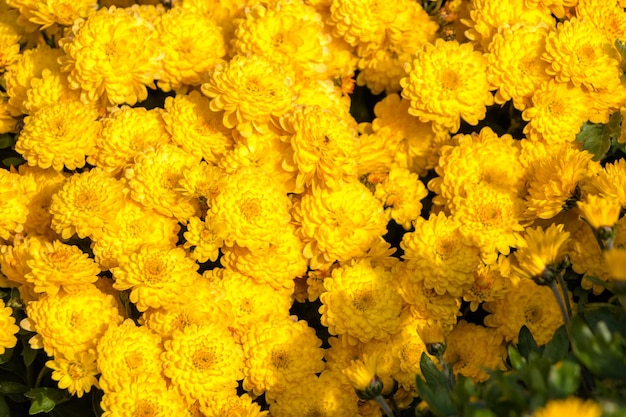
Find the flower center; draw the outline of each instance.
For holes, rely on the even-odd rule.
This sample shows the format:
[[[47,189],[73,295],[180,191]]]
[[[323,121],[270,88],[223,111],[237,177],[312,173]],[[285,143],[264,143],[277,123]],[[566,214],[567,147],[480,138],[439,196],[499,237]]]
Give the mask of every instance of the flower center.
[[[216,362],[215,354],[212,349],[206,349],[202,348],[194,353],[192,357],[192,362],[193,366],[197,369],[204,370],[210,369]]]
[[[461,82],[460,78],[456,72],[452,70],[444,70],[441,76],[441,83],[444,88],[448,90],[454,90],[459,87]]]

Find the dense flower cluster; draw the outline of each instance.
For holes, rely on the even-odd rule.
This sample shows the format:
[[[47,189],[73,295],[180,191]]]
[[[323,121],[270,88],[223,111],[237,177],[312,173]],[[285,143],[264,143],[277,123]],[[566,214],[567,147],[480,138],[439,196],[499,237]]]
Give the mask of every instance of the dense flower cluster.
[[[22,327],[32,333],[31,347],[44,349],[58,386],[80,397],[94,388],[103,389],[103,416],[168,415],[219,416],[380,416],[373,402],[360,400],[353,391],[357,364],[376,362],[369,371],[390,391],[396,381],[398,403],[408,405],[418,394],[415,381],[422,355],[434,340],[449,345],[444,357],[454,372],[480,382],[489,377],[484,368],[502,369],[507,343],[516,342],[521,326],[528,327],[539,345],[548,342],[563,320],[550,288],[537,285],[550,269],[568,260],[588,291],[602,292],[598,280],[622,279],[626,241],[626,164],[623,159],[602,165],[575,140],[584,122],[603,123],[626,106],[625,61],[613,44],[626,36],[626,24],[616,25],[617,1],[450,0],[438,16],[429,15],[419,2],[367,0],[170,1],[167,8],[155,1],[54,1],[0,0],[0,132],[16,135],[15,149],[26,162],[17,170],[0,170],[0,285],[17,288],[26,306]],[[463,125],[478,126],[494,103],[521,113],[523,139],[487,126],[468,134],[458,133]],[[387,95],[375,105],[373,121],[358,123],[350,112],[353,83]],[[10,309],[1,303],[0,353],[16,345],[16,327]],[[319,324],[292,315],[294,306],[307,301],[318,303]],[[396,251],[385,239],[391,220],[406,231]],[[487,313],[481,324],[459,320],[462,306]],[[615,232],[598,246],[599,229]],[[550,403],[535,415],[552,415]],[[321,326],[331,337],[323,341]]]

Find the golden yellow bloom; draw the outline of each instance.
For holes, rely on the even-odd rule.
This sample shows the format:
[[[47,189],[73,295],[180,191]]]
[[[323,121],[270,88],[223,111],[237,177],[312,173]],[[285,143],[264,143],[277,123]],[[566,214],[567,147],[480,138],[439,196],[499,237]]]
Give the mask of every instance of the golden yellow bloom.
[[[344,184],[339,190],[318,189],[314,188],[303,195],[300,201],[294,205],[293,216],[299,226],[299,234],[305,244],[303,255],[311,259],[311,268],[316,269],[324,265],[329,265],[336,260],[347,261],[356,257],[362,257],[378,238],[386,233],[387,218],[380,203],[365,186],[355,181]]]
[[[216,163],[223,154],[232,149],[234,144],[231,129],[225,127],[222,123],[222,112],[215,112],[210,109],[210,100],[194,90],[187,95],[180,94],[175,97],[167,97],[165,101],[165,112],[163,116],[167,130],[171,135],[174,142],[189,153],[208,162]]]
[[[322,315],[321,322],[329,328],[329,332],[334,335],[345,334],[349,336],[353,344],[359,340],[364,343],[368,342],[373,339],[384,340],[397,331],[400,321],[400,314],[402,306],[402,299],[393,283],[395,279],[391,273],[382,266],[374,267],[366,259],[332,270],[332,277],[324,279],[324,287],[326,291],[319,296],[322,303],[319,311]]]
[[[200,407],[203,413],[201,417],[221,417],[226,416],[249,417],[268,417],[268,411],[261,411],[259,404],[253,402],[251,397],[247,394],[239,396],[234,393],[222,393],[218,395],[212,395],[210,401]]]
[[[41,239],[33,238],[28,249],[28,257],[26,263],[30,270],[25,276],[26,280],[33,284],[35,293],[45,292],[49,295],[54,295],[62,288],[68,292],[72,292],[82,285],[97,281],[100,269],[94,261],[78,247],[64,244],[58,240],[51,242]]]
[[[461,232],[461,223],[453,217],[446,217],[443,212],[436,215],[431,215],[429,219],[418,218],[415,222],[415,231],[405,234],[402,240],[401,246],[404,251],[403,257],[406,261],[408,268],[416,271],[411,279],[423,281],[424,288],[434,289],[436,293],[442,295],[446,292],[455,296],[460,296],[474,281],[474,272],[480,262],[480,250],[469,241]]]
[[[38,166],[45,169],[52,166],[55,170],[60,171],[65,167],[71,170],[84,167],[86,156],[95,153],[96,140],[102,126],[98,120],[98,113],[96,109],[80,102],[61,102],[56,104],[45,106],[24,119],[24,127],[19,136],[15,148],[17,152],[21,153],[30,166]]]
[[[120,391],[136,383],[142,375],[159,375],[162,371],[162,364],[160,356],[163,351],[160,338],[147,327],[137,327],[131,319],[126,319],[123,323],[116,325],[111,325],[102,336],[97,344],[97,362],[98,368],[102,374],[100,378],[100,385],[105,392]]]
[[[273,417],[289,417],[297,415],[306,415],[322,417],[350,417],[358,415],[358,398],[348,385],[339,379],[336,372],[325,371],[319,376],[312,375],[302,379],[296,384],[290,384],[284,393],[277,397],[276,401],[269,406]]]
[[[456,41],[446,42],[438,38],[435,44],[426,44],[423,49],[417,53],[413,62],[405,67],[409,77],[401,79],[402,96],[411,101],[409,113],[420,118],[424,122],[432,121],[435,125],[435,129],[448,129],[454,133],[459,129],[461,118],[471,125],[475,125],[486,116],[486,106],[495,103],[487,79],[487,60],[481,53],[474,50],[471,44],[460,44]]]
[[[545,38],[549,30],[547,25],[532,26],[520,24],[512,27],[505,27],[499,33],[495,34],[489,48],[487,73],[490,84],[498,89],[495,95],[495,103],[502,104],[512,99],[515,106],[518,110],[523,110],[531,104],[531,96],[538,90],[542,83],[548,81],[551,77],[545,72],[549,64],[540,59],[545,50]]]
[[[85,19],[76,20],[69,35],[58,42],[67,55],[61,59],[63,71],[68,73],[68,78],[71,88],[81,90],[81,98],[85,101],[96,101],[100,99],[106,104],[135,104],[146,99],[148,94],[146,87],[155,88],[154,81],[159,75],[159,61],[162,57],[157,38],[157,33],[151,23],[140,16],[137,7],[123,9],[112,7],[100,9]]]
[[[418,179],[418,175],[405,168],[401,168],[397,166],[393,166],[385,180],[381,183],[376,184],[375,195],[383,204],[386,211],[393,220],[408,230],[412,227],[412,223],[419,217],[422,209],[422,205],[421,200],[427,196],[428,192],[422,182]]]
[[[495,370],[506,370],[505,361],[507,357],[507,352],[502,335],[493,329],[467,322],[462,320],[455,327],[446,339],[447,347],[444,356],[445,361],[450,365],[455,373],[468,377],[477,382],[487,380],[490,376],[484,369]]]
[[[280,184],[259,168],[243,168],[228,176],[223,188],[210,203],[211,211],[214,216],[213,221],[223,228],[225,245],[230,246],[236,244],[242,247],[247,247],[252,250],[265,249],[271,244],[279,240],[281,231],[290,220],[289,210],[291,203]]]
[[[36,188],[25,193],[28,195],[28,216],[23,228],[28,235],[34,235],[44,237],[53,240],[58,236],[51,228],[51,222],[52,216],[49,210],[52,196],[58,192],[64,182],[69,176],[69,174],[56,171],[51,168],[45,170],[38,167],[31,167],[25,163],[19,166],[19,172],[22,180],[36,183]]]
[[[539,345],[544,345],[551,339],[554,333],[563,323],[563,318],[558,304],[550,288],[538,285],[534,281],[523,279],[513,283],[510,291],[501,299],[491,302],[484,303],[483,307],[490,313],[484,320],[486,326],[496,328],[504,337],[506,341],[512,341],[516,343],[520,328],[526,325]]]
[[[179,189],[179,182],[182,178],[184,171],[199,163],[199,158],[192,155],[172,144],[159,144],[155,147],[149,147],[136,154],[133,165],[126,169],[124,174],[129,184],[131,198],[147,208],[152,209],[159,213],[176,219],[184,223],[192,216],[199,214],[198,201],[182,194]]]
[[[33,78],[30,82],[30,88],[26,92],[26,98],[23,105],[31,115],[44,107],[61,103],[76,102],[80,102],[80,93],[70,88],[66,75],[61,72],[60,68],[52,68],[52,70],[48,69],[43,70],[40,77]]]
[[[593,193],[598,193],[601,197],[609,199],[614,199],[618,200],[622,207],[626,209],[626,160],[622,158],[612,163],[607,163],[591,181],[591,189]]]
[[[124,184],[116,180],[104,171],[97,167],[89,171],[74,175],[64,182],[60,190],[52,197],[49,211],[52,215],[52,228],[64,239],[68,239],[75,233],[81,238],[89,237],[95,240],[103,235],[103,229],[105,225],[113,221],[117,212],[123,205],[125,190]]]
[[[216,226],[213,220],[213,216],[209,216],[203,220],[195,216],[190,218],[187,227],[187,231],[183,234],[186,241],[184,244],[184,249],[190,249],[191,257],[198,261],[200,264],[208,261],[215,262],[219,256],[219,252],[223,245],[223,240],[221,231]]]
[[[257,54],[284,67],[291,67],[298,79],[323,78],[327,77],[326,65],[332,58],[331,52],[328,47],[332,39],[329,33],[326,33],[322,16],[311,6],[302,2],[278,2],[274,4],[253,6],[243,17],[237,21],[234,36],[231,41],[233,48],[232,55],[240,55]]]
[[[585,201],[578,201],[577,205],[581,212],[583,217],[590,225],[594,229],[607,228],[611,228],[617,223],[621,209],[621,205],[616,199],[610,198],[605,198],[592,194],[586,196]]]
[[[544,407],[540,408],[533,413],[533,417],[559,417],[567,415],[573,417],[601,417],[603,413],[602,408],[599,404],[592,400],[584,400],[580,398],[572,396],[565,399],[554,399],[549,401]]]
[[[223,118],[224,127],[231,128],[237,127],[247,137],[254,131],[266,132],[270,116],[280,116],[290,109],[294,96],[292,87],[294,80],[287,70],[267,58],[254,55],[246,56],[237,55],[227,64],[217,66],[211,74],[208,82],[202,84],[202,92],[211,99],[210,108],[214,111],[224,111]]]
[[[125,198],[122,206],[115,215],[114,219],[105,225],[102,236],[92,243],[92,247],[96,260],[102,269],[109,269],[119,265],[118,260],[124,256],[138,251],[142,244],[162,244],[174,246],[178,239],[179,224],[176,220],[157,213],[142,206],[129,198]]]
[[[2,134],[15,131],[17,124],[17,119],[12,116],[10,110],[8,103],[8,98],[0,95],[0,134]]]
[[[267,250],[251,250],[244,247],[235,246],[223,249],[224,255],[219,262],[225,267],[230,268],[249,276],[260,283],[266,283],[277,289],[294,289],[294,278],[304,275],[307,269],[307,260],[302,253],[303,244],[300,238],[296,235],[294,226],[290,224],[280,230],[278,241],[271,243]]]
[[[550,284],[555,277],[553,272],[563,260],[568,244],[570,233],[563,230],[563,224],[553,224],[546,229],[539,227],[526,229],[522,241],[519,242],[515,256],[517,263],[513,270],[521,277],[531,279],[540,284]]]
[[[363,354],[361,359],[352,360],[350,366],[342,370],[343,373],[348,379],[354,388],[359,391],[365,391],[373,385],[371,384],[378,385],[378,368],[385,366],[383,358],[380,351],[376,351],[371,355]]]
[[[158,82],[159,88],[165,91],[181,89],[185,85],[200,85],[204,80],[205,74],[221,61],[226,54],[227,50],[223,35],[222,30],[214,20],[199,12],[191,9],[177,7],[169,10],[161,16],[156,25],[156,29],[161,46],[161,52],[165,55],[162,61],[163,73]]]
[[[193,260],[187,257],[185,251],[178,247],[173,248],[162,244],[142,245],[137,252],[127,254],[118,259],[119,266],[111,269],[115,279],[114,288],[121,291],[131,289],[130,301],[136,304],[138,311],[146,311],[149,307],[156,308],[185,302],[194,280],[198,266]]]
[[[15,336],[20,329],[15,323],[15,319],[12,315],[13,311],[11,308],[6,306],[3,300],[0,300],[0,354],[4,354],[5,350],[9,348],[13,348],[17,343],[17,337]]]
[[[470,311],[476,311],[482,302],[494,301],[504,296],[509,289],[511,281],[510,272],[510,263],[508,258],[503,256],[499,256],[497,263],[486,265],[482,263],[474,273],[474,281],[471,286],[463,295],[463,299],[470,303]]]
[[[28,304],[26,311],[29,320],[33,325],[34,329],[43,340],[43,347],[47,354],[51,356],[63,355],[67,357],[74,354],[96,348],[96,344],[107,328],[122,321],[118,308],[117,302],[113,296],[105,294],[91,284],[86,284],[76,291],[71,293],[60,292],[53,296],[48,295]]]
[[[128,385],[117,391],[106,392],[100,404],[104,412],[101,417],[124,417],[147,416],[151,417],[162,416],[180,416],[185,415],[185,403],[177,390],[167,388],[168,382],[160,375],[143,375],[136,379],[135,383]]]
[[[18,60],[20,55],[20,43],[21,37],[17,30],[11,25],[0,20],[0,68],[4,69]],[[4,9],[1,13],[7,13]]]
[[[220,323],[208,323],[200,325],[190,325],[182,331],[174,332],[171,339],[165,342],[162,357],[165,375],[171,379],[173,384],[179,387],[184,396],[189,400],[209,401],[210,397],[216,393],[237,387],[237,380],[243,379],[243,356],[241,347],[236,343],[228,329]]]
[[[245,378],[243,384],[244,389],[258,395],[264,392],[267,398],[273,399],[285,392],[288,386],[299,383],[302,379],[310,377],[324,369],[322,342],[316,335],[314,329],[308,326],[307,322],[303,320],[294,322],[286,318],[268,321],[259,321],[244,335],[242,340],[244,356],[244,370]]]
[[[391,337],[388,343],[388,349],[392,354],[393,360],[392,375],[393,379],[397,381],[401,387],[408,391],[415,392],[416,388],[416,375],[421,374],[420,363],[422,354],[428,352],[425,343],[421,337],[418,327],[420,324],[423,327],[424,320],[412,315],[409,309],[404,309],[401,315],[401,321],[400,330]],[[443,333],[441,338],[438,342],[444,342]]]
[[[597,28],[603,31],[611,43],[617,39],[622,39],[626,38],[626,17],[623,12],[624,6],[620,5],[620,1],[588,0],[578,0],[576,7],[576,14],[582,20],[590,21]]]
[[[85,393],[89,393],[92,387],[99,388],[98,381],[95,376],[100,372],[96,364],[96,355],[92,352],[79,352],[79,353],[65,357],[57,355],[54,359],[46,362],[46,366],[53,370],[51,378],[58,382],[59,389],[67,389],[71,395],[75,395],[80,398]]]
[[[290,142],[294,153],[286,155],[283,166],[286,170],[298,172],[296,180],[296,189],[301,190],[312,185],[337,189],[345,181],[356,179],[357,170],[356,157],[358,150],[358,146],[356,126],[332,112],[318,107],[305,107],[288,114],[279,120],[284,141]]]
[[[599,246],[598,241],[591,227],[587,224],[577,215],[577,220],[568,225],[571,230],[571,250],[569,254],[572,264],[572,268],[576,273],[584,275],[581,284],[581,288],[588,290],[592,290],[595,295],[604,292],[605,286],[600,284],[595,283],[585,278],[590,277],[594,277],[602,281],[606,281],[610,279],[611,275],[603,254],[603,250]],[[615,241],[619,244],[620,232],[619,231]],[[573,214],[577,214],[578,210],[572,210]],[[618,230],[620,226],[618,222]]]
[[[77,18],[85,18],[99,6],[97,0],[82,0],[78,1],[68,0],[51,0],[43,2],[30,0],[8,0],[7,4],[19,9],[21,15],[30,22],[41,26],[40,30],[45,29],[55,24],[66,26],[71,26]]]
[[[122,170],[133,163],[134,157],[148,147],[163,143],[171,142],[170,136],[165,129],[162,111],[157,109],[147,110],[141,107],[133,108],[125,106],[113,110],[102,121],[102,129],[96,140],[96,151],[94,155],[88,157],[87,160],[90,164],[95,165],[115,176]]]
[[[14,234],[24,232],[24,225],[27,221],[29,212],[28,203],[29,201],[28,196],[34,192],[35,188],[34,183],[27,178],[23,178],[17,173],[9,171],[5,169],[0,169],[0,239],[9,240]]]
[[[541,57],[551,65],[546,72],[555,77],[557,82],[565,83],[570,82],[576,87],[583,86],[590,90],[603,89],[615,89],[620,83],[620,78],[622,74],[618,52],[613,46],[613,40],[608,38],[602,30],[598,28],[590,21],[573,18],[557,25],[556,30],[548,34],[546,41],[546,53]]]
[[[587,176],[592,156],[588,151],[581,151],[574,148],[560,148],[546,158],[538,161],[528,181],[528,194],[526,198],[527,215],[544,219],[552,218],[567,207],[568,200],[576,197],[578,183]]]

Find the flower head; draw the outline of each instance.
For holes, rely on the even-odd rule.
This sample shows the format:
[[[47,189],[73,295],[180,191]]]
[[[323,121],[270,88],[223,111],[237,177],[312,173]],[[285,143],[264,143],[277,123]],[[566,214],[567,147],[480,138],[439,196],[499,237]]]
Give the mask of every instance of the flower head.
[[[494,102],[487,79],[487,60],[481,53],[474,50],[470,44],[460,44],[456,41],[446,42],[438,38],[435,44],[426,44],[422,51],[418,52],[412,63],[405,66],[409,76],[400,81],[403,88],[402,96],[411,101],[409,113],[420,118],[424,122],[432,121],[440,129],[448,129],[454,133],[459,129],[461,118],[473,126],[486,116],[486,107]]]
[[[565,399],[554,399],[549,401],[545,406],[538,409],[534,412],[533,417],[558,417],[567,415],[573,417],[601,417],[603,414],[602,407],[597,403],[591,399],[587,400],[572,396]]]
[[[89,393],[92,387],[98,388],[99,386],[96,376],[99,372],[96,362],[96,355],[92,352],[81,352],[74,355],[70,355],[68,358],[58,355],[52,360],[46,362],[46,366],[53,370],[52,375],[52,379],[58,382],[59,389],[67,389],[70,393],[80,398],[86,393]]]
[[[361,359],[352,360],[351,365],[342,371],[356,390],[360,393],[363,399],[370,399],[374,398],[382,392],[383,388],[383,384],[377,375],[379,366],[381,365],[382,359],[380,351],[376,351],[371,355],[363,354]]]
[[[12,308],[6,306],[3,300],[0,300],[0,354],[3,354],[7,348],[13,348],[17,343],[17,337],[15,336],[19,330],[19,328],[15,323],[15,318],[12,316],[13,312]]]
[[[523,241],[519,242],[515,256],[518,264],[514,268],[518,275],[522,277],[531,279],[540,284],[551,284],[556,277],[555,274],[560,272],[562,268],[561,264],[563,260],[569,239],[570,234],[564,231],[562,224],[553,224],[546,229],[538,228],[527,228],[523,237]]]

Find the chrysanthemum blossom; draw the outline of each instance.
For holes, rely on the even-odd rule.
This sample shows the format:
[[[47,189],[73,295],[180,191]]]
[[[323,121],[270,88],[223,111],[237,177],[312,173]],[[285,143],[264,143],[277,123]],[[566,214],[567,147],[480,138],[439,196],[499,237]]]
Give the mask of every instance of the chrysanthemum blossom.
[[[68,73],[68,79],[72,88],[81,90],[81,98],[86,101],[96,101],[101,99],[106,104],[125,104],[133,105],[146,99],[148,94],[147,87],[155,88],[154,80],[159,78],[161,54],[157,34],[152,23],[140,16],[137,8],[117,8],[113,6],[109,8],[103,8],[92,14],[86,19],[77,20],[72,27],[70,34],[58,42],[67,55],[61,59],[63,71]]]
[[[37,25],[41,25],[40,30],[45,29],[55,24],[63,26],[71,26],[77,18],[86,18],[91,12],[96,10],[98,6],[97,0],[81,0],[77,1],[71,0],[50,0],[46,1],[18,0],[8,0],[6,4],[19,9],[21,16],[28,20],[28,21]]]
[[[405,66],[408,76],[400,81],[403,88],[402,96],[411,101],[409,113],[420,118],[424,122],[432,121],[436,128],[449,130],[455,132],[459,130],[461,118],[473,126],[486,116],[486,106],[493,104],[494,100],[487,78],[487,60],[482,53],[475,51],[470,44],[460,44],[456,41],[446,42],[438,38],[435,44],[426,44],[422,50],[418,52],[412,63]]]
[[[27,221],[29,212],[28,204],[29,200],[28,196],[35,192],[35,184],[27,179],[21,177],[17,172],[10,172],[5,169],[0,169],[0,239],[8,240],[11,236],[24,231],[24,226]]]
[[[597,230],[601,228],[611,228],[617,223],[620,213],[622,207],[618,200],[610,197],[606,198],[591,194],[586,196],[585,201],[578,201],[577,205],[582,214],[582,216],[590,225],[593,229]]]
[[[533,417],[558,417],[568,415],[566,416],[587,417],[601,417],[603,413],[602,407],[598,403],[591,399],[584,400],[584,399],[578,397],[572,396],[564,399],[555,399],[548,401],[545,405],[534,412]]]
[[[6,306],[3,300],[0,300],[0,354],[4,353],[6,349],[13,348],[17,342],[17,337],[15,336],[20,329],[15,323],[15,318],[12,316],[13,312],[12,308]]]
[[[421,200],[427,196],[428,192],[416,173],[412,173],[408,169],[397,166],[393,166],[389,172],[388,176],[382,183],[376,184],[375,195],[383,204],[391,219],[408,230],[412,227],[412,223],[419,217],[422,209],[422,205]]]
[[[402,299],[396,288],[392,274],[382,266],[374,267],[365,259],[346,266],[333,270],[331,277],[324,280],[324,287],[326,291],[320,297],[322,304],[319,311],[322,315],[321,322],[329,328],[329,332],[336,335],[345,334],[350,337],[353,344],[359,340],[364,343],[374,340],[386,340],[389,336],[397,331],[400,323],[400,314],[402,307]]]
[[[99,388],[98,380],[95,376],[100,373],[97,366],[95,353],[91,352],[81,352],[69,356],[68,358],[58,355],[52,360],[46,362],[46,366],[53,370],[51,378],[58,382],[59,389],[67,389],[69,393],[75,395],[79,398],[85,394],[90,392],[92,387]]]
[[[515,272],[521,277],[531,279],[541,284],[550,284],[554,278],[553,272],[563,260],[569,239],[570,233],[563,231],[563,224],[553,225],[545,229],[539,227],[526,229],[522,240],[519,244],[515,256],[517,263],[514,267]]]

